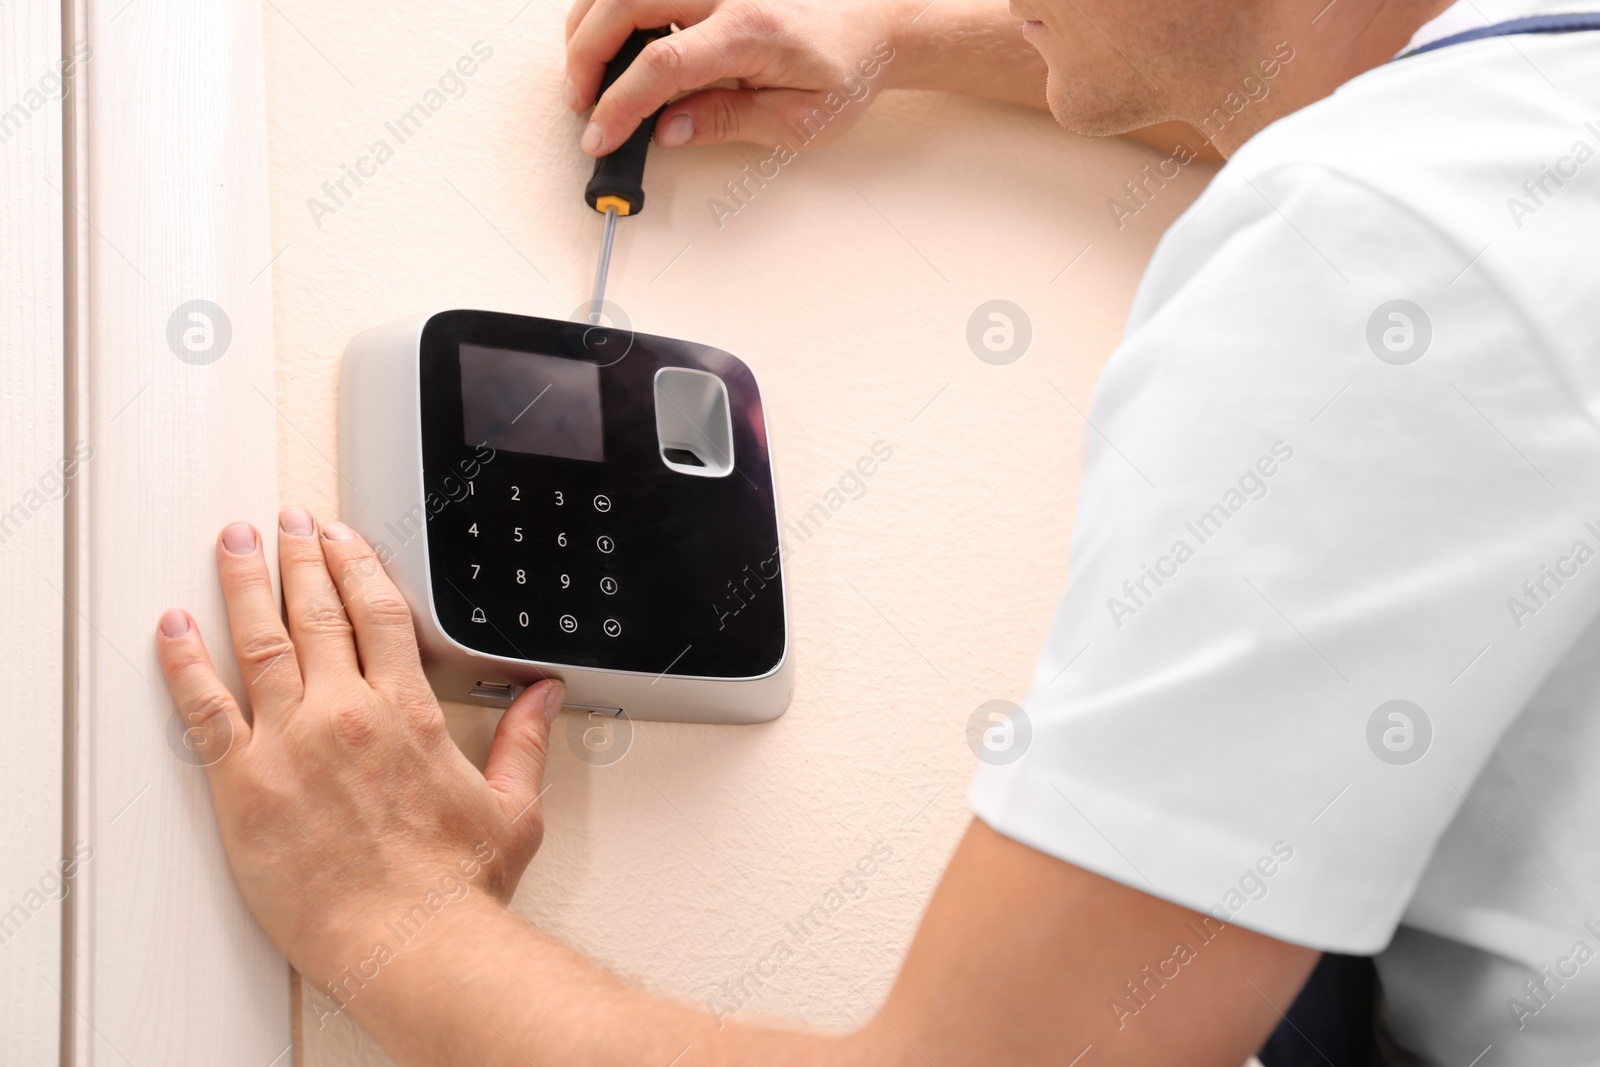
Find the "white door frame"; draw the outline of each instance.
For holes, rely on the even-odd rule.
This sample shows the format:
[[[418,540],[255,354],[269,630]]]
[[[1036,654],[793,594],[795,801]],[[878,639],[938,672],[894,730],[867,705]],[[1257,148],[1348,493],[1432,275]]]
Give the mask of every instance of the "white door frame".
[[[10,701],[0,760],[0,794],[7,830],[0,848],[0,903],[53,869],[72,868],[71,892],[0,949],[0,1061],[10,1065],[218,1064],[284,1067],[290,1059],[289,969],[251,917],[231,879],[220,844],[203,769],[189,763],[153,651],[154,622],[167,605],[190,607],[224,670],[232,664],[212,556],[215,533],[231,518],[255,521],[274,555],[277,470],[262,10],[254,0],[18,0],[0,7],[0,109],[63,61],[72,68],[66,100],[41,109],[0,152],[4,367],[0,369],[0,509],[58,463],[76,468],[65,500],[40,509],[0,552],[0,682]]]
[[[63,333],[64,320],[62,103],[52,73],[59,78],[62,34],[59,3],[0,5],[0,606],[0,692],[4,692],[4,741],[0,749],[0,987],[0,1064],[56,1063],[59,1057],[62,976],[64,783],[64,471],[60,465],[65,437]]]

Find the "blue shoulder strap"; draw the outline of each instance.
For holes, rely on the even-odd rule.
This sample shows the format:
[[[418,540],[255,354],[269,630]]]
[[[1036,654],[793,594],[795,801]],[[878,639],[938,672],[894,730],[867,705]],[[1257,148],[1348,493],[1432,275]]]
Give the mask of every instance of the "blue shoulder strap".
[[[1600,30],[1600,12],[1541,15],[1518,18],[1459,33],[1430,42],[1397,58],[1404,58],[1475,40],[1521,34],[1551,34]]]

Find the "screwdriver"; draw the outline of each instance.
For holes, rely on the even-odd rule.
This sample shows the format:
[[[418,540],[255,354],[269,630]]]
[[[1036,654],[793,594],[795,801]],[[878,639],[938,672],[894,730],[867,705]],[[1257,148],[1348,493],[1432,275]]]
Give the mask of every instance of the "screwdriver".
[[[621,216],[637,216],[642,210],[645,198],[642,183],[647,151],[663,106],[646,118],[626,141],[608,154],[597,159],[585,192],[588,205],[605,216],[601,249],[596,271],[589,317],[592,325],[600,322],[617,219]],[[670,32],[670,27],[634,30],[606,67],[600,89],[601,96],[641,53],[648,44]]]

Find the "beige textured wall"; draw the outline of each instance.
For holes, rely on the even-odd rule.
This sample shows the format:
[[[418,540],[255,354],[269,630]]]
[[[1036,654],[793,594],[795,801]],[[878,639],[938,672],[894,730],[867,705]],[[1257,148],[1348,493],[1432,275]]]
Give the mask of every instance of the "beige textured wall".
[[[653,154],[644,215],[621,223],[611,291],[639,329],[721,345],[750,363],[763,385],[787,517],[816,504],[881,439],[894,454],[790,559],[797,698],[784,718],[756,728],[638,724],[634,750],[610,768],[582,764],[558,737],[549,772],[547,843],[522,884],[520,910],[610,967],[656,989],[737,1008],[722,987],[766,959],[761,988],[743,1011],[839,1027],[859,1021],[886,989],[931,888],[969,817],[964,794],[976,760],[964,741],[967,716],[990,698],[1020,699],[1064,576],[1083,424],[1095,374],[1116,339],[1139,273],[1161,231],[1198,192],[1208,174],[1195,164],[1118,230],[1105,201],[1162,154],[1123,141],[1090,143],[1062,134],[1044,114],[927,94],[888,94],[841,143],[793,162],[719,227],[707,202],[768,151],[748,145]],[[589,168],[575,146],[583,121],[560,106],[562,8],[549,0],[268,1],[267,9],[282,493],[326,516],[337,513],[335,391],[341,347],[359,329],[423,308],[465,305],[565,318],[586,298],[601,228],[580,197]],[[1032,320],[1031,348],[1010,366],[980,362],[965,341],[969,314],[994,297],[1014,301]],[[301,1010],[303,1064],[387,1063],[354,1026]],[[893,856],[807,941],[787,928],[877,844]],[[493,52],[404,144],[387,129],[481,40]],[[393,151],[341,205],[323,191],[382,138]],[[455,708],[452,723],[470,751],[493,729],[488,712]]]

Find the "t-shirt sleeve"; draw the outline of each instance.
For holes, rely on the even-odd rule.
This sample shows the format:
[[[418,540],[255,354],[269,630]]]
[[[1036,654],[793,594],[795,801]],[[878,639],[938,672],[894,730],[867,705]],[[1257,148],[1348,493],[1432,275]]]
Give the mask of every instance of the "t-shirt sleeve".
[[[1072,572],[1027,697],[988,729],[971,798],[976,814],[1000,833],[1122,883],[1290,942],[1328,950],[1372,954],[1388,943],[1434,849],[1501,736],[1600,609],[1600,411],[1502,285],[1517,250],[1478,259],[1412,208],[1323,168],[1304,166],[1251,175],[1226,170],[1161,244],[1134,306],[1128,334],[1103,370],[1084,430],[1086,460],[1071,548]]]

